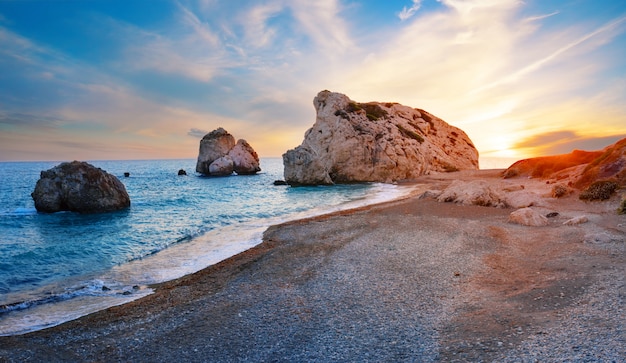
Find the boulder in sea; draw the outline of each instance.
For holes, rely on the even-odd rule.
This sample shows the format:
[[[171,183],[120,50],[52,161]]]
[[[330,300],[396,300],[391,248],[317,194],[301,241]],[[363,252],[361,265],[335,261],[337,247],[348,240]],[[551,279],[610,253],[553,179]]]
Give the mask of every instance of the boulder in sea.
[[[40,178],[36,184],[34,191],[31,195],[35,203],[36,210],[42,212],[74,211],[84,213],[104,212],[124,209],[130,207],[130,199],[125,187],[118,178],[86,162],[72,161],[74,162],[66,162],[46,171],[42,171]]]
[[[317,115],[314,125],[305,134],[304,140],[300,146],[288,151],[283,155],[285,181],[291,185],[310,185],[361,182],[391,182],[410,179],[435,171],[446,172],[467,169],[478,169],[478,153],[471,140],[463,131],[424,111],[395,103],[358,103],[339,93],[322,91],[313,100]]]
[[[204,175],[217,176],[224,176],[231,175],[234,171],[238,174],[254,174],[260,171],[259,158],[257,154],[247,141],[241,139],[236,142],[232,135],[222,128],[219,128],[207,134],[206,134],[200,142],[199,153],[196,167],[196,171]]]
[[[183,176],[187,175],[186,171],[183,169],[179,169],[178,174],[179,176]]]
[[[259,159],[258,155],[246,140],[240,139],[233,148],[229,151],[228,156],[232,157],[234,170],[238,175],[248,175],[255,174],[260,171]]]
[[[234,170],[234,164],[232,158],[228,155],[224,155],[226,156],[221,157],[214,161],[209,165],[209,175],[216,176],[227,176],[232,174]]]

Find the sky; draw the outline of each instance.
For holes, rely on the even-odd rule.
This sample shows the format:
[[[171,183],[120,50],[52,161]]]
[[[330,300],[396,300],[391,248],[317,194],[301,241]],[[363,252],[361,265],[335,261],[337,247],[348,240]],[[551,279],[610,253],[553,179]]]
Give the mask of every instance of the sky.
[[[346,0],[230,0],[0,0],[0,161],[196,158],[201,136],[219,127],[249,142],[262,158],[278,156],[302,143],[305,131],[316,121],[312,100],[322,90],[344,93],[356,102],[396,102],[426,110],[468,133],[483,158],[522,158],[571,152],[575,149],[598,150],[626,136],[626,1],[588,0],[404,0],[368,1]]]

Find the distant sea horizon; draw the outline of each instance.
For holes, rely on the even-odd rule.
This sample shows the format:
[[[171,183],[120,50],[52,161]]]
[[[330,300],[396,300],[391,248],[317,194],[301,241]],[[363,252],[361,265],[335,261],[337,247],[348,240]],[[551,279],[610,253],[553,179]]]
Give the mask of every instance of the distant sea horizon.
[[[26,163],[53,163],[57,165],[63,162],[70,162],[75,160],[89,162],[89,163],[121,161],[158,161],[195,160],[197,159],[190,157],[188,158],[168,158],[124,159],[84,159],[50,160],[0,160],[0,163],[17,163],[21,162]],[[508,157],[499,157],[479,156],[479,161],[480,169],[505,169],[507,168],[517,161],[525,159],[530,157],[522,157],[518,158]],[[282,156],[267,156],[262,159],[278,159],[282,160]],[[195,164],[192,170],[187,170],[187,172],[195,172]]]

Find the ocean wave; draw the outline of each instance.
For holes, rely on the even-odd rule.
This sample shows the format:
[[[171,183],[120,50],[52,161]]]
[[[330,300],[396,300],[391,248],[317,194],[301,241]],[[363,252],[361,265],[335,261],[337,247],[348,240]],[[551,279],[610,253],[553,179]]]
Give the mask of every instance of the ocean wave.
[[[64,292],[58,293],[49,293],[48,295],[30,300],[18,301],[0,305],[0,318],[4,314],[16,311],[28,309],[41,305],[61,302],[73,299],[73,298],[89,296],[90,297],[101,297],[128,296],[148,289],[144,286],[135,285],[131,286],[120,286],[116,287],[115,284],[108,284],[101,280],[91,280],[72,288],[67,288]]]
[[[16,208],[14,209],[0,212],[0,215],[7,216],[22,216],[35,215],[39,212],[34,208]]]

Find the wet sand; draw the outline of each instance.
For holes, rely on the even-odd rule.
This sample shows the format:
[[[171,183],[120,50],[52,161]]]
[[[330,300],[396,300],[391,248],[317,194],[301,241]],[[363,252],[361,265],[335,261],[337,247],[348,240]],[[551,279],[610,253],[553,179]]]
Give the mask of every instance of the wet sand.
[[[615,214],[620,196],[606,202],[583,203],[574,196],[562,199],[546,198],[539,210],[559,212],[546,227],[527,227],[506,222],[513,209],[454,205],[416,196],[397,201],[269,227],[262,244],[197,273],[157,286],[154,294],[128,304],[111,308],[49,329],[20,336],[0,337],[0,361],[165,361],[190,362],[283,361],[499,361],[624,361],[626,354],[624,299],[626,292],[626,217]],[[432,189],[441,190],[455,178],[500,181],[496,170],[427,176],[417,181],[420,192]],[[585,214],[590,222],[573,226],[562,225],[566,219]],[[541,188],[535,181],[516,180],[528,188]]]

